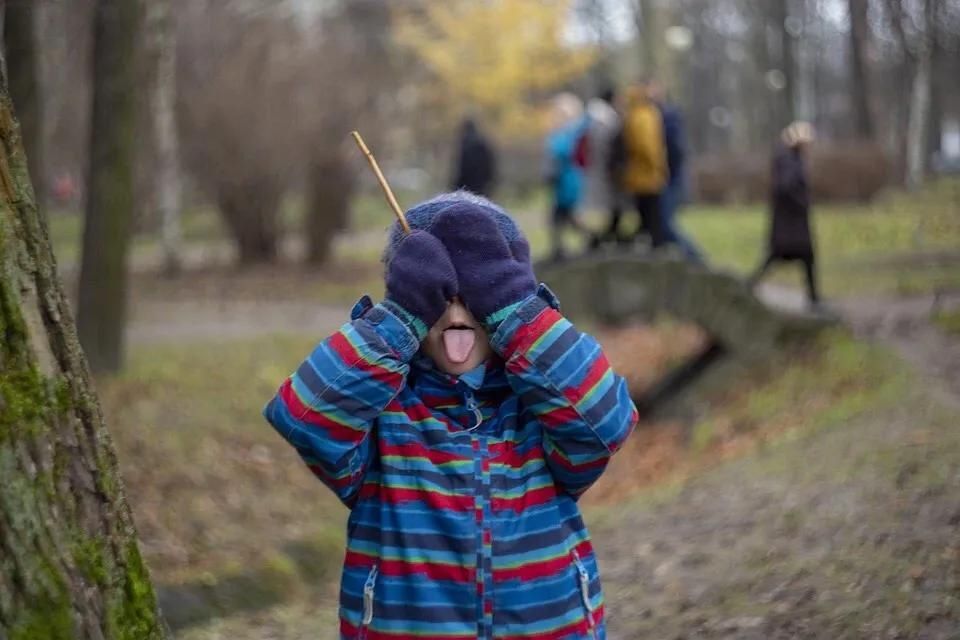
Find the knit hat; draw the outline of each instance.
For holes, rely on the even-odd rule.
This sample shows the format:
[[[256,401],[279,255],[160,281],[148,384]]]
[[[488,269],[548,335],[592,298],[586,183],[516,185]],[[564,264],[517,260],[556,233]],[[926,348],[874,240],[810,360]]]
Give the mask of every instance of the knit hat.
[[[507,242],[511,243],[524,237],[522,232],[506,211],[498,205],[483,197],[464,190],[442,194],[412,207],[405,214],[406,220],[412,230],[429,230],[437,216],[452,206],[467,204],[494,219]],[[383,253],[382,261],[385,265],[389,264],[396,248],[406,235],[398,221],[394,221],[388,232],[388,241]]]

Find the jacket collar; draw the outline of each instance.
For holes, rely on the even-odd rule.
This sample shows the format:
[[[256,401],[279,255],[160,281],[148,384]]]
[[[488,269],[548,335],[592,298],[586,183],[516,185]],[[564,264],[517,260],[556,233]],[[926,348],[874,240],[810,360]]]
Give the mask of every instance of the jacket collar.
[[[411,364],[411,386],[416,393],[422,396],[428,405],[435,404],[429,399],[455,396],[459,397],[466,391],[475,392],[478,400],[496,401],[510,390],[502,361],[497,358],[492,358],[473,369],[459,376],[450,375],[439,370],[431,360],[420,352],[414,358]],[[446,404],[443,401],[436,404]]]

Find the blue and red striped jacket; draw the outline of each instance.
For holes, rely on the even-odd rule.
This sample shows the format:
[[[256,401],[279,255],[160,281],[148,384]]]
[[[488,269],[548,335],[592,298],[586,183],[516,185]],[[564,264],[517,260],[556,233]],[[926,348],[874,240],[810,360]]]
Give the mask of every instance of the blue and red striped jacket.
[[[614,374],[595,339],[576,330],[559,312],[550,292],[544,288],[510,312],[490,340],[500,358],[457,378],[438,372],[417,352],[419,343],[403,321],[382,305],[372,305],[366,296],[354,309],[351,322],[323,342],[284,383],[264,411],[268,420],[298,451],[312,471],[351,509],[340,592],[340,636],[346,639],[392,640],[515,639],[605,639],[603,600],[595,555],[576,500],[599,476],[638,420],[623,379]]]

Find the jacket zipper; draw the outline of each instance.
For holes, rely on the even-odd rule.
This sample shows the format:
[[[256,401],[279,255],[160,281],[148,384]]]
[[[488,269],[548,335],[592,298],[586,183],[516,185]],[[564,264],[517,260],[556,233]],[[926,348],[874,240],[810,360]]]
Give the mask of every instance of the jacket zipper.
[[[371,569],[363,588],[363,615],[361,621],[359,640],[363,640],[366,638],[367,630],[373,619],[373,611],[375,587],[376,581],[378,574],[378,565],[375,563]]]
[[[597,636],[593,616],[593,609],[590,598],[589,590],[590,576],[585,566],[582,562],[576,550],[572,550],[572,556],[577,572],[581,598],[586,614],[587,621],[591,637],[596,640]]]
[[[465,396],[467,407],[474,415],[476,421],[474,425],[466,431],[473,431],[481,425],[483,421],[483,415],[472,393],[467,392]]]

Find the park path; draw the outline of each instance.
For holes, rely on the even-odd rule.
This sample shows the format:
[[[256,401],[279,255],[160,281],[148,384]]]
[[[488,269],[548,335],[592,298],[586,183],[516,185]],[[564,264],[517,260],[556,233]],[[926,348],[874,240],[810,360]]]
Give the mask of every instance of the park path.
[[[960,343],[930,323],[931,308],[960,306],[960,295],[898,299],[848,299],[832,303],[858,337],[892,347],[913,369],[918,383],[886,405],[864,414],[840,418],[816,431],[724,465],[692,480],[661,501],[618,506],[616,516],[601,517],[593,532],[604,575],[612,638],[735,638],[739,640],[793,638],[889,638],[943,640],[960,638],[960,431]],[[795,310],[803,304],[799,293],[767,286],[760,294],[770,303]]]
[[[879,342],[891,348],[930,383],[930,389],[939,400],[960,407],[960,339],[948,335],[932,323],[931,319],[937,311],[960,309],[960,290],[933,294],[894,297],[890,296],[857,296],[828,301],[829,310],[839,314],[857,338]],[[790,311],[802,311],[808,307],[804,294],[801,290],[768,283],[758,288],[758,295],[769,305]]]

